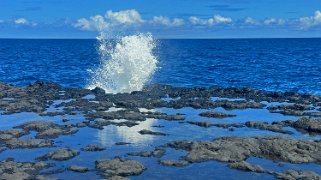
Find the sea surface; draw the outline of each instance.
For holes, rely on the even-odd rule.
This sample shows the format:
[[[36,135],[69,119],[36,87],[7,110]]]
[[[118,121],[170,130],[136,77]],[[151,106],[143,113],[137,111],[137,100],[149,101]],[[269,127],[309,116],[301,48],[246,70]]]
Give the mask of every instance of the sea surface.
[[[153,49],[153,53],[158,60],[156,72],[152,77],[149,83],[154,83],[169,84],[177,86],[199,86],[250,87],[257,89],[276,91],[294,91],[307,92],[317,94],[321,94],[321,39],[223,39],[221,40],[156,40],[156,48]],[[12,39],[0,39],[0,81],[23,86],[27,85],[37,80],[52,81],[67,87],[85,87],[89,80],[91,75],[88,70],[96,68],[101,63],[101,55],[98,49],[100,43],[95,40],[34,40]]]

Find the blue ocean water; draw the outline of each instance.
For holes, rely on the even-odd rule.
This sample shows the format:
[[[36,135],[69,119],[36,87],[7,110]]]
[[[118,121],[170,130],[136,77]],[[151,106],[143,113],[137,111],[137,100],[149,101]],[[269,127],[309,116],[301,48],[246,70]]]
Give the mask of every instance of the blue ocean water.
[[[177,86],[209,86],[213,85],[229,87],[231,86],[240,87],[251,87],[256,89],[307,92],[320,94],[321,90],[321,39],[235,39],[225,40],[157,40],[157,47],[154,53],[158,59],[158,68],[150,83],[156,83],[169,84]],[[97,50],[98,44],[96,40],[26,40],[0,39],[0,81],[24,86],[37,80],[52,81],[68,87],[84,87],[88,82],[90,75],[87,70],[98,66],[100,61],[100,56]]]

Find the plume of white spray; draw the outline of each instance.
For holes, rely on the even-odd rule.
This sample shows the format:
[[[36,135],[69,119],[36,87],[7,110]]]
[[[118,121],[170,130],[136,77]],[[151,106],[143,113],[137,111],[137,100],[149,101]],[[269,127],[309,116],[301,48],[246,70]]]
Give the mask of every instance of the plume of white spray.
[[[136,91],[141,90],[150,79],[154,73],[157,67],[157,58],[153,55],[153,50],[156,46],[154,39],[150,33],[127,36],[122,37],[118,39],[113,43],[106,39],[105,33],[101,33],[97,38],[99,45],[98,49],[101,59],[100,67],[92,71],[92,76],[88,85],[87,88],[92,89],[96,87],[99,87],[103,89],[108,93],[119,93]]]

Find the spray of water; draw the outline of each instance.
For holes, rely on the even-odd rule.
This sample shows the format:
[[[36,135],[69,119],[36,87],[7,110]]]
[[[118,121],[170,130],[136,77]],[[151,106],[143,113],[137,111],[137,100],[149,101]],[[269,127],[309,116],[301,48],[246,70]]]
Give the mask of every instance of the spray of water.
[[[103,89],[108,93],[119,93],[137,91],[142,89],[144,85],[148,82],[156,70],[157,64],[157,59],[153,53],[153,49],[157,46],[151,34],[141,34],[121,37],[114,42],[107,41],[103,32],[97,38],[99,45],[98,49],[101,57],[101,63],[99,67],[92,71],[92,76],[87,88],[92,89],[96,87],[99,87]]]

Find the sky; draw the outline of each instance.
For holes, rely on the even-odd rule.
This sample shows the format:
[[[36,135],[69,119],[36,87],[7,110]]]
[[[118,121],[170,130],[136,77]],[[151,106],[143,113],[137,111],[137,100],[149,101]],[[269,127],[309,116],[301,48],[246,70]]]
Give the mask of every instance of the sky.
[[[129,34],[145,33],[149,32],[158,38],[284,38],[321,37],[321,0],[156,0],[61,0],[0,0],[0,38],[94,38],[101,32],[105,32],[111,36]]]

